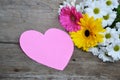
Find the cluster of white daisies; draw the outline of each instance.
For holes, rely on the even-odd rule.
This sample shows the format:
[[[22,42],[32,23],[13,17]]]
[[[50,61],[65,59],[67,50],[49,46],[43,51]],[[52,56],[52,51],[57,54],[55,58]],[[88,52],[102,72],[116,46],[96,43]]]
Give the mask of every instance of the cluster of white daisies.
[[[115,19],[116,17],[116,11],[113,10],[118,7],[119,3],[118,4],[118,0],[84,0],[82,3],[81,1],[79,5],[76,5],[76,9],[82,12],[88,13],[90,16],[94,16],[94,18],[103,18],[103,22],[102,23],[103,27],[110,26]]]
[[[102,59],[104,63],[105,62],[109,62],[107,61],[112,62],[120,60],[120,22],[116,23],[116,24],[115,28],[112,28],[112,29],[108,27],[106,28],[106,32],[104,33],[105,37],[104,38],[104,42],[101,43],[96,46],[97,47],[91,48],[89,50],[90,53],[91,51],[93,55],[98,56],[98,58]]]
[[[106,32],[104,33],[105,37],[104,38],[104,42],[99,44],[97,44],[99,45],[95,47],[90,49],[89,51],[93,53],[91,54],[98,56],[101,60],[102,58],[103,62],[109,61],[112,62],[120,60],[120,22],[117,22],[115,26],[113,27],[115,28],[110,28],[110,27],[115,19],[117,15],[117,12],[113,9],[118,8],[119,2],[118,4],[118,0],[100,0],[94,1],[96,0],[92,1],[94,0],[85,0],[84,2],[80,3],[81,4],[77,6],[78,10],[81,10],[83,12],[84,10],[84,12],[89,14],[90,15],[95,17],[96,18],[103,18],[103,20],[102,24],[105,29],[106,27]],[[84,9],[83,7],[84,3],[86,7],[87,6],[88,7]],[[95,14],[97,13],[99,12],[99,14]]]
[[[87,13],[90,16],[94,16],[95,19],[100,18],[102,18],[102,25],[105,30],[107,30],[103,33],[104,35],[104,41],[101,43],[100,43],[94,47],[90,48],[89,48],[88,52],[93,52],[91,53],[104,61],[102,62],[112,62],[120,60],[120,21],[119,23],[120,19],[118,21],[118,10],[117,10],[119,5],[118,0],[84,0],[82,1],[78,4],[76,4],[76,0],[68,0],[64,1],[62,5],[61,4],[58,12],[60,16],[61,9],[66,6],[70,6],[68,7],[74,6],[78,12],[85,13],[83,14]]]

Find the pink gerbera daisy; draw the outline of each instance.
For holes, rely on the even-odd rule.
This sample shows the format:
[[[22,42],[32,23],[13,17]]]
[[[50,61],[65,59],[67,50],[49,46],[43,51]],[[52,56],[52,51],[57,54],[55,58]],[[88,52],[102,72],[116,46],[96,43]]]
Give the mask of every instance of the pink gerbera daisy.
[[[60,13],[59,18],[61,24],[66,30],[70,32],[74,31],[78,31],[80,29],[80,25],[78,25],[78,21],[79,21],[81,17],[82,19],[82,15],[79,11],[78,13],[75,7],[69,7],[67,6],[62,8]]]

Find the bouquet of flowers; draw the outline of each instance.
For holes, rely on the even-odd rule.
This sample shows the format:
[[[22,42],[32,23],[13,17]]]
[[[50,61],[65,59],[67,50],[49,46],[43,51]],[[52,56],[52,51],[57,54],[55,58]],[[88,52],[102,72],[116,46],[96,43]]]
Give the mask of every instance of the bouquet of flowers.
[[[105,62],[114,62],[120,60],[120,6],[118,2],[118,0],[84,0],[82,1],[78,4],[76,4],[76,0],[66,0],[60,6],[59,11],[58,9],[59,17],[59,21],[60,23],[63,27],[69,34],[75,45],[77,47],[87,52],[91,52],[91,53],[99,58]]]

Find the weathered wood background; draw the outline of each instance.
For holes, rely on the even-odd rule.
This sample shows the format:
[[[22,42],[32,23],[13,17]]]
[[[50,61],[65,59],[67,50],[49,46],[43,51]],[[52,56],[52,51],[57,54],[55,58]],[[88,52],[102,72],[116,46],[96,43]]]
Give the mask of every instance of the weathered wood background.
[[[63,30],[58,21],[58,16],[57,12],[58,10],[59,4],[63,2],[63,0],[0,0],[0,80],[120,80],[120,61],[115,63],[104,63],[96,57],[89,53],[86,53],[76,48],[75,49],[74,54],[71,59],[69,63],[69,64],[64,71],[58,71],[47,67],[37,63],[27,57],[21,50],[19,46],[18,40],[21,33],[25,31],[30,29],[34,29],[40,31],[44,33],[47,29],[54,27],[58,28]]]

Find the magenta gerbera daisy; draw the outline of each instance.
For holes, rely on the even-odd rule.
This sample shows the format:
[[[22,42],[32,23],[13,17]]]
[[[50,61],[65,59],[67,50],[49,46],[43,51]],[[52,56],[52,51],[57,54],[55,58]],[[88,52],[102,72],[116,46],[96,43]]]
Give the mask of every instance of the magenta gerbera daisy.
[[[62,8],[59,16],[59,20],[61,24],[65,29],[66,30],[70,32],[74,31],[78,31],[80,29],[80,25],[78,25],[78,21],[79,21],[81,17],[82,19],[82,15],[79,11],[78,13],[75,7],[69,7],[67,6]]]

